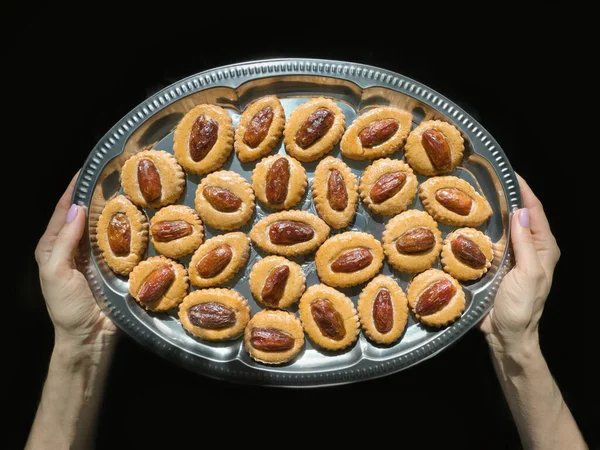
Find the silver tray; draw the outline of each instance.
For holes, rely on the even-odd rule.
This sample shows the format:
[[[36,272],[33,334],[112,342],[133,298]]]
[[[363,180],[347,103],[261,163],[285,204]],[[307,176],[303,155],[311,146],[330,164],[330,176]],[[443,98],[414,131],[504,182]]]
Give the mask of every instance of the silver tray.
[[[378,377],[404,369],[433,356],[455,342],[479,321],[491,307],[500,281],[511,266],[509,241],[510,229],[509,212],[521,206],[521,197],[515,175],[502,149],[490,134],[460,107],[424,85],[393,72],[365,65],[335,61],[304,59],[280,59],[237,64],[207,71],[180,81],[150,97],[119,121],[96,145],[85,162],[75,188],[74,201],[89,208],[89,219],[82,245],[82,256],[80,266],[100,307],[121,329],[143,345],[188,368],[212,377],[245,383],[285,386],[322,386],[354,382]],[[106,266],[95,238],[97,221],[108,199],[120,190],[119,173],[127,158],[148,146],[172,152],[173,129],[187,111],[201,103],[217,104],[229,112],[235,125],[246,106],[258,97],[275,94],[280,98],[288,118],[296,106],[315,96],[332,97],[344,111],[348,125],[365,109],[380,105],[392,105],[412,112],[415,126],[422,120],[437,119],[449,121],[462,131],[466,148],[464,161],[454,174],[469,181],[486,196],[493,208],[493,217],[481,228],[494,242],[494,260],[488,273],[480,280],[464,285],[468,306],[460,320],[441,331],[425,328],[410,318],[402,340],[391,346],[374,345],[361,333],[357,343],[345,351],[333,353],[315,349],[308,338],[304,350],[289,364],[273,367],[253,362],[244,349],[240,339],[226,343],[213,344],[194,339],[184,332],[175,314],[156,314],[146,312],[128,295],[128,279],[116,275]],[[371,215],[360,203],[356,219],[346,230],[365,230],[379,239],[388,218]],[[253,248],[248,265],[226,286],[236,289],[249,301],[253,314],[261,309],[252,298],[247,281],[250,269],[264,254]],[[234,170],[249,179],[255,163],[241,164],[233,152],[223,169]],[[318,282],[312,256],[297,259],[305,271],[308,286]],[[188,175],[186,193],[180,201],[192,207],[199,176]],[[394,276],[404,290],[412,276],[392,270],[385,263],[382,273]],[[269,213],[258,203],[253,221],[241,230],[248,233],[253,224]],[[309,190],[297,208],[316,213]],[[346,160],[358,177],[369,163]],[[355,302],[363,285],[341,290]],[[311,181],[317,162],[304,165]],[[208,227],[207,238],[220,233]],[[454,228],[441,225],[444,236]],[[422,209],[418,198],[412,207]],[[339,147],[330,154],[339,157]],[[151,244],[147,255],[155,255]],[[277,152],[285,153],[282,143]],[[155,211],[145,210],[150,217]]]

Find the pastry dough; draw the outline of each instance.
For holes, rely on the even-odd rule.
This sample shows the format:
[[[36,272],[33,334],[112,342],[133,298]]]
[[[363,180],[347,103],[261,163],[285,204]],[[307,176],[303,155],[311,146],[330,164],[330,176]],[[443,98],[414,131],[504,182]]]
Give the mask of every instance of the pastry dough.
[[[256,160],[270,153],[279,143],[282,137],[285,124],[285,112],[279,100],[276,96],[267,96],[258,99],[246,108],[240,118],[235,135],[235,142],[234,146],[239,160],[242,162],[248,162]],[[257,133],[252,131],[260,129],[262,133]]]
[[[232,171],[219,171],[210,174],[203,178],[196,191],[195,202],[195,207],[205,224],[214,228],[227,231],[238,229],[247,223],[251,218],[255,209],[255,196],[252,188],[245,178]]]
[[[489,268],[494,255],[490,238],[478,230],[471,228],[460,228],[449,234],[444,241],[441,256],[442,268],[456,279],[465,281],[477,279],[485,275]],[[484,265],[475,267],[463,258],[458,257],[453,250],[453,242],[460,237],[468,239],[467,244],[476,246],[485,257]]]
[[[290,306],[298,301],[305,289],[305,277],[302,268],[296,263],[279,256],[269,256],[262,259],[254,265],[249,276],[249,287],[254,297],[258,302],[266,307],[273,308],[285,308]],[[286,280],[279,282],[285,287],[278,289],[274,290],[281,293],[281,297],[276,301],[277,295],[272,294],[273,288],[265,292],[265,284],[270,276],[284,278]],[[270,287],[276,278],[270,280]],[[265,299],[263,296],[263,292],[269,296]]]
[[[355,216],[358,201],[357,182],[356,176],[352,172],[350,168],[341,160],[334,157],[329,156],[320,161],[314,172],[314,177],[312,183],[312,193],[315,207],[320,217],[329,225],[333,228],[340,229],[348,226]],[[331,199],[329,193],[331,188],[335,194],[339,188],[338,182],[346,192]]]
[[[286,125],[284,132],[284,140],[286,152],[298,160],[304,162],[308,162],[316,160],[329,153],[340,140],[345,130],[345,117],[342,111],[334,101],[321,97],[311,100],[297,107],[292,113]],[[334,115],[333,122],[324,134],[309,145],[303,148],[299,143],[300,139],[298,133],[305,125],[306,120],[310,118],[313,114],[324,110],[328,111]],[[323,118],[319,118],[316,123],[323,124]]]
[[[359,116],[355,120],[345,133],[341,141],[340,148],[343,155],[348,158],[356,160],[370,160],[388,156],[401,149],[404,144],[411,129],[412,121],[412,115],[406,111],[391,107],[379,107],[367,111]],[[361,135],[367,128],[384,124],[387,131],[394,132],[385,141],[371,145],[364,145]]]
[[[254,360],[267,364],[281,364],[289,361],[295,357],[302,349],[304,345],[304,334],[301,322],[295,315],[286,311],[266,310],[259,312],[253,316],[245,330],[244,339],[244,344],[247,351]],[[277,350],[277,346],[281,346],[282,350]],[[270,342],[264,340],[270,337]],[[273,341],[277,343],[273,346]]]
[[[202,222],[194,210],[184,205],[172,205],[161,209],[155,214],[151,220],[150,232],[152,237],[152,243],[156,251],[170,258],[177,259],[193,252],[201,245],[204,235]],[[181,237],[173,239],[167,238],[163,238],[159,232],[166,227],[172,230],[175,227],[184,227],[186,234]]]
[[[387,215],[394,215],[400,213],[408,208],[415,198],[417,191],[418,181],[411,168],[401,160],[395,160],[386,158],[377,160],[367,167],[362,175],[359,190],[363,202],[374,214]],[[399,174],[403,177],[406,177],[404,183],[401,182],[395,186],[402,185],[399,190],[388,198],[383,200],[377,198],[373,199],[373,188],[379,181],[380,185],[385,180],[384,176],[389,178],[391,174]],[[391,184],[388,180],[384,185],[390,186]]]
[[[259,201],[271,208],[276,210],[285,209],[289,209],[296,205],[302,198],[306,190],[308,181],[305,169],[297,160],[287,155],[281,155],[277,154],[265,158],[258,163],[252,173],[252,187]],[[285,194],[281,199],[282,201],[275,203],[270,200],[267,190],[267,182],[276,183],[283,181],[278,176],[269,181],[269,173],[274,164],[280,166],[283,164],[287,166],[286,172],[289,174],[288,181],[285,187],[279,186]],[[281,159],[287,160],[287,164],[282,161],[280,162]]]

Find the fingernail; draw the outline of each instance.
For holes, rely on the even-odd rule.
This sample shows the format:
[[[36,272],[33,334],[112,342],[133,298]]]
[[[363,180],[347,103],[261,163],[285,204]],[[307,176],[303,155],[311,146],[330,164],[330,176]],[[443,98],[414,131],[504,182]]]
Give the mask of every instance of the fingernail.
[[[67,223],[70,223],[74,221],[77,215],[78,210],[78,206],[74,204],[72,204],[68,212],[66,220]]]
[[[519,211],[519,222],[521,226],[526,228],[529,227],[530,220],[529,216],[529,212],[527,208],[524,208]]]

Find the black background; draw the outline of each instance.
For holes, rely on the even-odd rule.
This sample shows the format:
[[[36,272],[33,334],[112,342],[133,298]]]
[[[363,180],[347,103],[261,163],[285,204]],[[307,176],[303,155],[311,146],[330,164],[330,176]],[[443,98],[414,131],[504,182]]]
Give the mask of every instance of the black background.
[[[166,5],[148,15],[123,15],[120,9],[92,5],[73,15],[55,5],[35,8],[22,3],[6,27],[15,27],[8,42],[8,93],[13,143],[2,151],[15,174],[25,177],[7,196],[14,211],[10,217],[27,218],[20,227],[28,239],[15,239],[18,274],[10,277],[7,304],[16,306],[4,330],[9,332],[6,348],[11,363],[6,390],[17,397],[10,404],[11,428],[0,437],[1,448],[22,448],[35,412],[52,347],[53,334],[40,291],[33,251],[59,197],[94,145],[115,122],[151,94],[188,75],[222,65],[249,60],[288,56],[326,58],[359,62],[386,68],[417,80],[449,97],[469,112],[499,141],[515,169],[528,180],[544,205],[563,254],[541,324],[541,347],[566,401],[593,449],[596,438],[592,423],[592,371],[582,354],[596,350],[578,348],[595,321],[589,314],[575,315],[572,283],[578,259],[575,238],[569,230],[569,214],[564,208],[567,192],[557,173],[570,156],[559,135],[568,128],[555,101],[567,68],[557,54],[552,24],[539,14],[493,25],[486,19],[442,24],[436,33],[420,13],[400,15],[383,10],[377,26],[369,25],[370,16],[318,21],[300,20],[285,27],[269,17],[253,18],[223,4],[216,13],[191,13],[183,5],[170,14]],[[207,445],[206,435],[213,435],[226,445],[253,441],[285,446],[292,441],[312,446],[313,431],[323,428],[338,446],[347,441],[383,445],[391,439],[399,445],[418,441],[423,449],[458,444],[462,448],[519,448],[518,435],[494,374],[482,335],[474,329],[456,345],[434,358],[404,372],[369,382],[318,390],[286,390],[239,386],[205,378],[160,359],[125,336],[120,340],[109,378],[99,424],[98,448],[151,448]]]

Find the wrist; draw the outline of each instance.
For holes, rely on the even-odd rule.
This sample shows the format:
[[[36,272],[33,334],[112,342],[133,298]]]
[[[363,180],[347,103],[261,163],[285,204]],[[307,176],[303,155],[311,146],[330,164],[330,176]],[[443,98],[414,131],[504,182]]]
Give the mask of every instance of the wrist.
[[[521,339],[517,342],[509,344],[497,345],[490,344],[490,353],[493,359],[502,365],[510,369],[511,373],[516,374],[524,372],[531,368],[539,366],[539,363],[544,361],[537,337],[535,338],[531,337]]]
[[[55,340],[53,352],[53,358],[55,358],[63,364],[72,368],[81,367],[88,365],[97,365],[111,359],[116,343],[116,335],[111,335],[101,332],[94,336],[84,339],[61,332],[57,330],[55,336]]]

